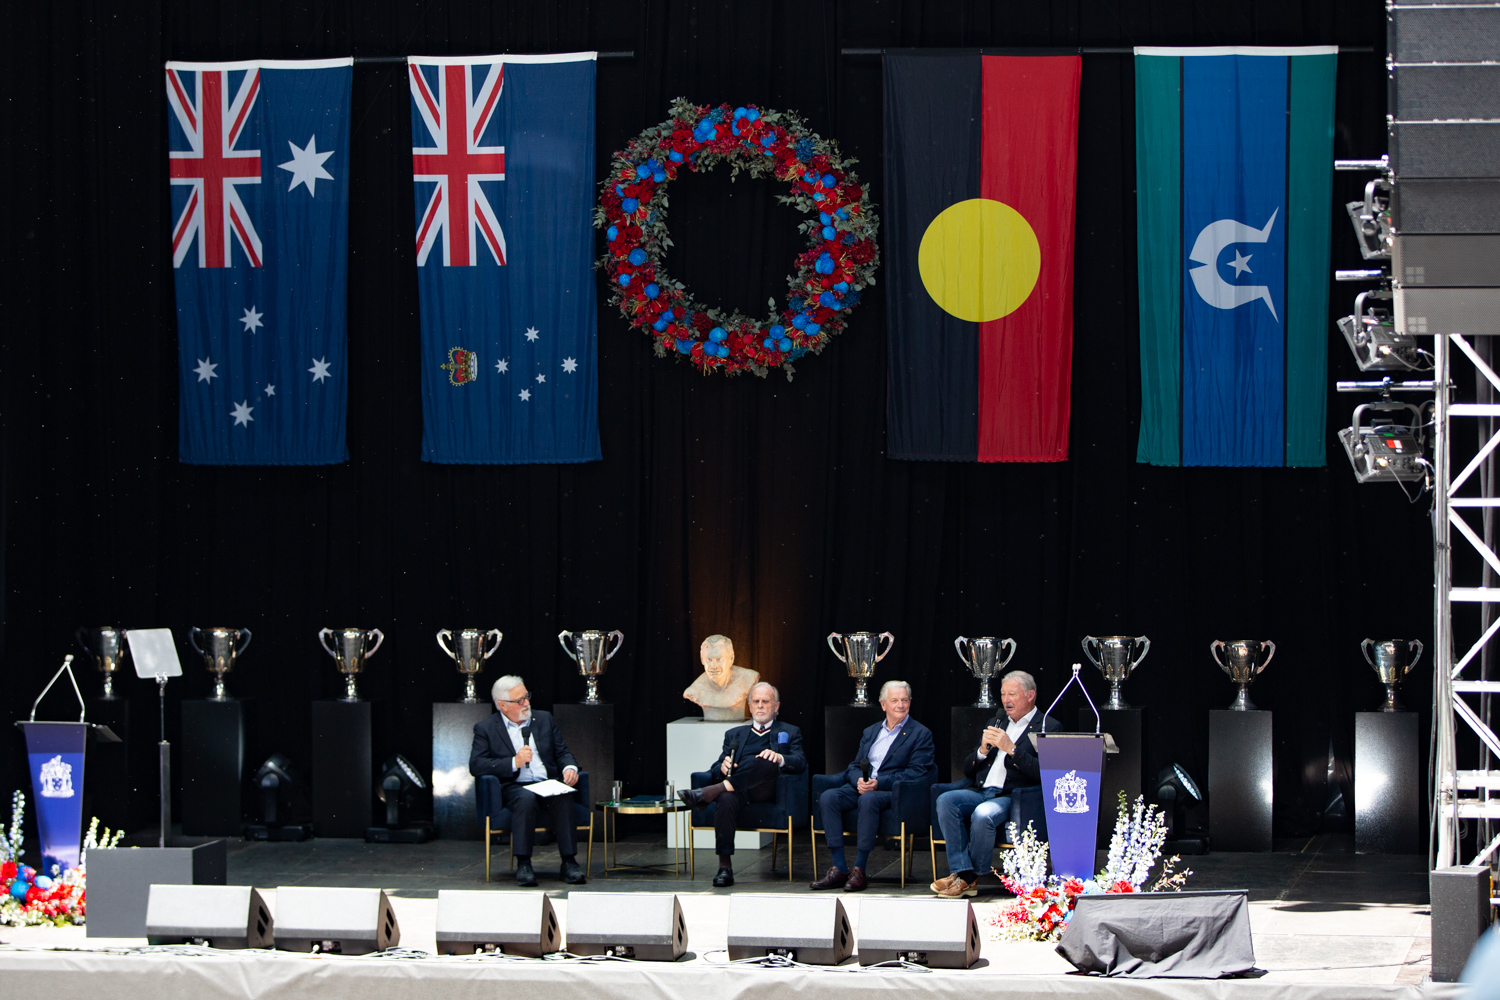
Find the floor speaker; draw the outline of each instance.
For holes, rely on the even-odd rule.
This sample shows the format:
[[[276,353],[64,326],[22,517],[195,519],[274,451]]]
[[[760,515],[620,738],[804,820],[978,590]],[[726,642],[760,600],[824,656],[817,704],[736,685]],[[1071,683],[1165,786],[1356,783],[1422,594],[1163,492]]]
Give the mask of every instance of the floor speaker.
[[[966,901],[895,898],[869,898],[861,901],[858,954],[860,964],[866,966],[887,962],[903,961],[933,968],[968,969],[979,959],[980,941],[976,918],[971,905]]]
[[[1479,938],[1490,925],[1492,917],[1490,900],[1493,890],[1490,870],[1486,864],[1437,869],[1430,873],[1431,931],[1431,977],[1436,982],[1457,982],[1469,956]]]
[[[543,892],[525,893],[472,890],[438,890],[436,932],[437,952],[444,955],[496,952],[533,958],[561,950],[561,930],[549,897]]]
[[[566,945],[569,952],[579,955],[605,955],[651,961],[676,961],[687,949],[687,930],[677,895],[670,893],[622,893],[590,892],[570,894],[567,909]]]
[[[1248,974],[1255,966],[1247,890],[1097,894],[1080,896],[1056,950],[1080,972],[1135,978],[1163,977],[1214,979]]]
[[[220,949],[267,948],[273,946],[273,923],[270,911],[257,891],[250,886],[155,884],[150,887],[146,919],[146,935],[151,945],[198,944]]]
[[[384,891],[379,889],[304,887],[282,887],[277,890],[275,946],[277,950],[342,954],[363,954],[386,949],[399,944],[400,934],[394,912]]]
[[[785,957],[804,964],[836,965],[848,958],[853,950],[854,938],[849,921],[839,898],[823,896],[737,894],[730,898],[728,925],[728,951],[731,961],[772,955]]]

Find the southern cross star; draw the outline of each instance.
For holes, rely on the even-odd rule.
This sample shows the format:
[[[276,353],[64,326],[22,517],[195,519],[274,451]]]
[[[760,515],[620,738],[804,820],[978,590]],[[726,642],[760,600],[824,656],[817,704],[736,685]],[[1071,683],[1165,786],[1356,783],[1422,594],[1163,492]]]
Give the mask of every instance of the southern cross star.
[[[508,361],[504,359],[496,361],[496,366],[497,372],[503,374],[508,372]]]
[[[314,366],[306,370],[312,374],[313,381],[320,382],[330,377],[330,363],[326,362],[326,356],[322,359],[313,359],[312,364]]]
[[[252,306],[244,310],[244,314],[239,320],[244,326],[244,332],[253,333],[259,328],[263,326],[261,318],[264,314],[258,311]]]
[[[210,385],[213,378],[218,377],[214,371],[218,365],[210,362],[209,358],[199,359],[197,365],[194,370],[198,376],[198,381],[209,381]]]
[[[529,389],[522,389],[519,394],[519,398],[523,401],[528,401],[531,397]]]
[[[561,367],[565,373],[575,373],[577,369],[578,365],[574,358],[569,357],[562,360]]]
[[[534,342],[539,339],[539,331],[533,327],[528,327],[525,333],[526,339],[530,342]]]
[[[254,419],[251,415],[254,408],[248,405],[248,400],[236,404],[231,414],[235,426],[246,426]]]

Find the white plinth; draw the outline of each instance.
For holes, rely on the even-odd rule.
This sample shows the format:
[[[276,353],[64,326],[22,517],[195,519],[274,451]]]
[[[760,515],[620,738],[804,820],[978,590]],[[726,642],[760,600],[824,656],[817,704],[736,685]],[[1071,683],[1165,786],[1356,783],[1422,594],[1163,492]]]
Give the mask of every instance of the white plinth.
[[[730,721],[709,721],[692,717],[675,720],[667,725],[667,776],[679,790],[691,787],[691,773],[707,769],[722,748],[724,735],[731,728],[747,724],[748,720]],[[771,835],[739,830],[735,838],[735,850],[758,850],[770,844]],[[714,835],[711,829],[694,833],[694,847],[698,849],[714,849]],[[668,847],[678,847],[676,827],[668,824]]]

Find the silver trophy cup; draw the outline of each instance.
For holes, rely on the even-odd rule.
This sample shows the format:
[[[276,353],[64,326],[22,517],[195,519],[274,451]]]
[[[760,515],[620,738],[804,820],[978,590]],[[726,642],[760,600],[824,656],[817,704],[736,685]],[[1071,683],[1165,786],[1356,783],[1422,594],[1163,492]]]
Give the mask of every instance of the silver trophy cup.
[[[1109,695],[1103,707],[1107,709],[1129,709],[1122,696],[1121,685],[1139,665],[1149,651],[1150,643],[1148,637],[1110,636],[1099,637],[1087,636],[1082,639],[1082,647],[1086,656],[1100,671],[1110,686]],[[1135,654],[1136,646],[1140,647],[1139,655]]]
[[[1367,638],[1360,643],[1363,654],[1374,670],[1386,690],[1386,697],[1380,708],[1381,712],[1396,712],[1405,710],[1395,694],[1396,684],[1416,665],[1424,650],[1424,645],[1418,640],[1374,640]]]
[[[126,642],[126,630],[109,626],[99,627],[82,627],[76,630],[75,637],[80,645],[94,661],[97,669],[103,674],[103,700],[114,700],[113,681],[115,673],[121,670],[129,652],[129,648]]]
[[[607,666],[607,661],[617,654],[623,643],[624,636],[622,631],[583,630],[575,632],[564,630],[558,633],[558,640],[564,651],[577,665],[581,675],[585,677],[587,686],[584,705],[599,705],[598,683]]]
[[[357,676],[364,671],[366,661],[374,655],[383,643],[383,633],[378,629],[343,628],[337,629],[322,628],[318,634],[320,643],[328,654],[335,659],[337,670],[345,676],[344,701],[360,701],[357,690]],[[334,641],[334,646],[329,645],[330,636]],[[373,637],[374,645],[368,645]]]
[[[991,694],[990,681],[1003,671],[1015,654],[1017,644],[1012,638],[978,637],[973,638],[958,636],[954,642],[956,651],[973,676],[981,681],[980,695],[973,707],[992,708],[996,705]]]
[[[1276,647],[1272,641],[1239,640],[1226,642],[1216,640],[1211,643],[1211,652],[1216,662],[1240,689],[1228,709],[1235,711],[1255,711],[1255,707],[1248,696],[1248,687],[1253,681],[1268,665],[1274,655]]]
[[[233,669],[237,657],[242,654],[251,642],[252,634],[250,630],[225,627],[211,627],[207,628],[191,627],[188,634],[189,646],[204,659],[206,667],[214,675],[214,688],[210,701],[229,701],[224,676]]]
[[[894,643],[893,633],[858,632],[845,634],[833,632],[828,635],[826,640],[834,655],[846,665],[849,676],[857,680],[854,699],[849,704],[854,707],[868,707],[867,683],[873,674],[875,665],[889,653]],[[883,651],[879,648],[881,639],[888,640]],[[835,645],[835,639],[839,639],[839,645]]]
[[[465,691],[462,703],[469,704],[478,704],[476,681],[484,662],[494,655],[503,640],[503,633],[496,629],[486,631],[478,629],[460,629],[456,631],[443,629],[436,632],[436,640],[443,652],[456,662],[458,671],[465,677]],[[486,641],[493,639],[486,650]]]

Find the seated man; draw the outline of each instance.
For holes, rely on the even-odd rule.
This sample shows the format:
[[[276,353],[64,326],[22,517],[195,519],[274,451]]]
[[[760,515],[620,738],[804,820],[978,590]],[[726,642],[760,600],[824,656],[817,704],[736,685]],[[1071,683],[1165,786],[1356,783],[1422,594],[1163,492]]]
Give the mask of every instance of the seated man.
[[[1001,685],[1001,711],[985,726],[978,747],[968,755],[964,767],[970,787],[948,790],[937,798],[936,819],[944,838],[950,874],[929,887],[940,896],[955,898],[976,895],[980,873],[991,871],[998,830],[1002,829],[1010,814],[1013,790],[1041,784],[1037,747],[1029,734],[1060,731],[1061,725],[1052,717],[1042,717],[1035,707],[1036,688],[1033,676],[1019,669],[1006,674]]]
[[[882,685],[879,702],[887,717],[865,729],[854,760],[845,771],[845,784],[823,792],[818,803],[833,863],[825,876],[810,885],[815,891],[842,887],[847,891],[862,891],[867,885],[865,867],[876,842],[881,812],[892,804],[892,787],[899,781],[936,777],[934,738],[929,729],[910,717],[911,687],[905,681],[891,680]],[[857,859],[852,869],[847,865],[843,842],[843,811],[858,806],[857,832]]]
[[[781,773],[796,774],[806,770],[800,728],[779,721],[779,691],[769,683],[759,682],[748,691],[748,704],[752,721],[750,725],[736,727],[726,731],[722,750],[709,769],[722,775],[723,780],[700,789],[679,791],[679,797],[691,808],[717,802],[714,818],[715,842],[720,866],[712,882],[716,888],[734,885],[732,862],[738,815],[745,802],[775,801],[777,780]],[[779,733],[787,734],[786,742],[780,742]]]
[[[546,827],[554,834],[561,859],[560,877],[568,884],[585,884],[586,876],[576,859],[576,832],[572,809],[577,795],[568,793],[542,798],[525,787],[554,776],[571,786],[579,781],[579,769],[550,713],[532,709],[524,680],[518,676],[509,675],[497,678],[491,690],[498,712],[475,725],[469,768],[472,776],[495,775],[501,782],[502,804],[513,814],[512,837],[518,886],[537,886],[531,862],[532,839],[539,815],[546,816]]]

